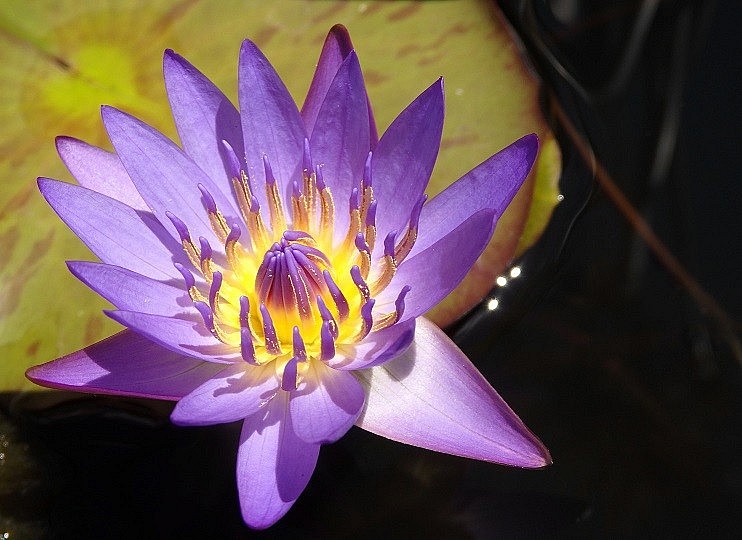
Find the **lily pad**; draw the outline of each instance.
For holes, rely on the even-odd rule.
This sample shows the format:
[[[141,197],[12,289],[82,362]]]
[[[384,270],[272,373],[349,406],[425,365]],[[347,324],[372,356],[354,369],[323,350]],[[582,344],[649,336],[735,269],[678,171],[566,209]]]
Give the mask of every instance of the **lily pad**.
[[[109,147],[98,114],[99,104],[111,104],[133,113],[170,136],[175,134],[161,78],[161,55],[164,48],[174,48],[202,70],[234,100],[236,93],[236,64],[240,40],[251,37],[275,65],[298,102],[304,98],[326,31],[339,21],[348,27],[358,50],[380,132],[424,88],[442,74],[445,78],[447,106],[443,144],[428,194],[433,195],[490,155],[526,133],[538,132],[543,144],[537,167],[499,225],[490,247],[459,289],[429,315],[440,324],[448,324],[479,301],[516,254],[535,242],[556,203],[560,153],[538,109],[536,80],[531,76],[498,13],[490,2],[466,1],[420,2],[354,2],[320,1],[247,2],[243,0],[117,1],[102,4],[74,1],[35,1],[9,0],[0,4],[0,155],[0,176],[3,182],[0,210],[0,391],[33,388],[22,375],[29,366],[60,356],[116,332],[116,325],[101,313],[107,304],[66,272],[63,260],[93,258],[87,250],[51,211],[36,190],[36,176],[71,179],[54,152],[54,136],[64,134]]]

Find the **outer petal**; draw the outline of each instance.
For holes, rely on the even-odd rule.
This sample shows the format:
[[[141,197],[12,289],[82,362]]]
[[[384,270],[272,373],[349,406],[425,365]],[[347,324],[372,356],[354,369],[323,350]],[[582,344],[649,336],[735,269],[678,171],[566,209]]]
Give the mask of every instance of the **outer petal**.
[[[198,185],[203,185],[213,197],[217,206],[229,223],[242,222],[232,206],[231,198],[224,195],[207,174],[200,169],[186,154],[171,141],[151,127],[131,116],[114,108],[105,106],[102,110],[103,121],[110,138],[126,170],[142,196],[157,217],[176,239],[180,237],[165,213],[171,211],[189,227],[193,239],[203,236],[211,241],[216,250],[220,245],[211,227]]]
[[[266,198],[264,186],[265,176],[263,156],[268,157],[282,194],[286,194],[293,181],[300,181],[304,139],[306,135],[302,121],[296,106],[286,87],[261,51],[250,40],[245,40],[242,45],[239,63],[239,99],[248,174],[252,181],[253,193],[259,200],[261,206],[265,207]]]
[[[538,138],[533,133],[520,139],[488,159],[447,188],[423,207],[420,217],[420,236],[410,256],[425,249],[476,212],[485,209],[492,209],[495,213],[495,220],[499,219],[517,192],[531,169],[538,151]]]
[[[178,425],[208,425],[231,422],[243,419],[258,412],[261,407],[266,406],[278,391],[279,384],[273,366],[255,367],[243,362],[239,362],[225,367],[213,377],[184,397],[178,402],[171,415],[171,420]]]
[[[227,172],[221,157],[222,148],[221,141],[225,140],[232,146],[237,156],[244,156],[244,150],[240,115],[234,106],[216,86],[198,70],[182,57],[171,50],[165,50],[163,68],[166,87],[177,130],[184,150],[214,182],[225,195],[232,191]]]
[[[230,363],[237,360],[241,361],[240,354],[232,347],[222,343],[214,337],[206,328],[198,315],[191,316],[183,315],[179,318],[148,314],[130,311],[106,311],[106,314],[114,320],[159,344],[179,354],[214,362]]]
[[[305,488],[315,467],[320,445],[303,442],[294,432],[288,410],[287,393],[280,392],[266,408],[245,420],[241,436],[237,464],[237,481],[243,519],[250,527],[261,529],[269,527],[287,512]]]
[[[440,145],[444,115],[443,82],[440,78],[414,100],[392,123],[382,136],[373,158],[374,194],[378,202],[377,220],[378,238],[382,239],[391,231],[403,232],[414,204],[420,199],[427,185],[435,163]],[[375,252],[379,253],[383,248],[383,242],[378,242]],[[423,234],[428,232],[421,228]]]
[[[363,341],[353,345],[339,345],[333,358],[326,363],[335,370],[353,370],[369,368],[383,363],[403,353],[410,345],[414,338],[415,318],[379,331],[370,333]]]
[[[196,313],[192,301],[182,287],[177,287],[143,276],[120,267],[92,262],[74,261],[68,261],[67,266],[75,276],[119,309],[129,311],[134,311],[166,316],[174,316],[186,313]]]
[[[318,114],[315,129],[310,142],[313,160],[323,165],[323,175],[327,185],[331,188],[337,207],[335,229],[339,234],[344,235],[347,228],[348,218],[348,204],[352,188],[357,185],[363,174],[365,162],[370,148],[367,103],[365,88],[360,66],[356,54],[351,52],[340,67],[327,92],[325,100]]]
[[[494,212],[490,210],[481,210],[470,217],[453,230],[423,251],[407,259],[400,265],[396,274],[391,283],[379,296],[380,302],[392,302],[400,289],[408,283],[412,287],[405,299],[405,310],[399,322],[419,316],[438,303],[459,284],[484,249],[494,230]]]
[[[550,455],[543,445],[527,428],[465,356],[443,332],[427,320],[420,318],[417,326],[415,344],[406,354],[381,366],[368,370],[356,372],[367,392],[367,405],[356,425],[393,440],[421,447],[456,455],[521,467],[541,467],[551,463]]]
[[[37,384],[53,388],[105,394],[134,396],[168,400],[179,399],[210,378],[224,366],[182,356],[163,348],[151,341],[129,330],[125,330],[102,341],[59,359],[31,368],[26,372],[27,377]]]
[[[351,373],[335,370],[326,366],[322,362],[312,361],[303,383],[296,390],[291,392],[289,406],[295,433],[301,439],[309,443],[325,443],[334,442],[345,434],[352,426],[360,413],[364,403],[365,395],[362,387]]]
[[[37,183],[42,194],[60,217],[91,250],[99,258],[106,263],[123,267],[156,279],[181,278],[173,263],[190,264],[186,258],[182,248],[150,213],[137,211],[122,203],[93,191],[71,184],[41,177]]]
[[[145,211],[149,210],[127,173],[116,154],[107,151],[74,138],[61,136],[56,138],[56,145],[58,153],[68,169],[78,182],[82,186],[117,200],[137,210]]]
[[[308,91],[301,113],[308,136],[312,135],[317,117],[328,90],[340,66],[353,49],[353,46],[348,31],[343,25],[336,24],[329,32],[324,43],[311,84]],[[367,99],[369,118],[369,135],[372,148],[376,146],[378,139],[375,123],[369,100]]]

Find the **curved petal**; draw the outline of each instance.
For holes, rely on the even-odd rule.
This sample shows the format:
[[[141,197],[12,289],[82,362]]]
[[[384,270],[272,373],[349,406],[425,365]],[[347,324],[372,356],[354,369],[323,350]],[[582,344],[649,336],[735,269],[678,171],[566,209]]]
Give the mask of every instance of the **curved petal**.
[[[242,361],[239,351],[235,348],[224,344],[216,339],[207,329],[198,315],[188,317],[184,315],[178,318],[129,311],[114,310],[104,312],[112,319],[157,343],[164,347],[180,354],[208,361],[224,363],[231,363],[235,361]]]
[[[314,131],[310,143],[312,158],[315,162],[322,165],[324,180],[331,189],[337,208],[335,215],[335,232],[345,237],[349,218],[348,205],[352,188],[358,186],[363,175],[365,162],[370,148],[367,103],[365,88],[360,66],[356,54],[352,51],[343,62],[328,89],[325,100],[318,114]]]
[[[312,135],[317,117],[328,90],[340,66],[353,49],[352,43],[347,29],[342,24],[335,24],[330,30],[326,38],[305,100],[301,110],[301,115],[305,125],[308,137]],[[367,104],[369,116],[369,135],[371,147],[375,147],[378,141],[376,127],[370,103],[367,97]]]
[[[104,106],[101,110],[104,123],[112,143],[129,175],[143,198],[155,215],[171,233],[174,238],[179,238],[178,232],[166,216],[166,212],[172,212],[188,226],[193,239],[203,236],[211,241],[213,248],[221,246],[210,224],[198,185],[203,185],[213,197],[218,208],[229,223],[242,222],[233,208],[231,201],[193,161],[181,149],[159,132],[137,119],[112,107]]]
[[[82,186],[117,200],[137,210],[148,211],[149,209],[131,180],[116,154],[102,149],[71,137],[59,136],[55,142],[58,153],[65,165],[78,182]]]
[[[403,353],[410,345],[414,338],[415,318],[404,322],[395,324],[378,332],[372,332],[361,342],[351,345],[338,345],[335,356],[326,363],[335,370],[353,370],[369,368],[383,363]]]
[[[308,443],[332,443],[341,437],[352,427],[363,407],[365,394],[363,388],[351,373],[335,370],[326,366],[322,362],[312,361],[303,381],[295,391],[290,392],[289,408],[295,433],[299,438]]]
[[[168,49],[163,57],[163,70],[166,88],[173,116],[183,149],[203,171],[207,173],[225,195],[232,192],[229,175],[222,159],[222,140],[226,140],[234,150],[237,156],[244,156],[244,149],[240,115],[234,106],[214,84],[190,63],[178,54]]]
[[[178,287],[140,275],[129,270],[116,266],[92,262],[78,261],[68,261],[67,264],[72,274],[119,309],[127,311],[134,311],[165,316],[174,316],[186,313],[196,313],[193,303],[183,287]]]
[[[258,199],[262,207],[266,207],[265,176],[263,156],[267,156],[280,189],[280,194],[285,195],[294,181],[301,181],[301,170],[304,141],[306,137],[304,126],[295,103],[277,73],[259,49],[250,40],[244,40],[240,53],[238,78],[239,82],[238,91],[247,166],[247,171],[253,187],[253,193]]]
[[[241,420],[258,412],[260,408],[266,406],[278,391],[280,384],[276,376],[273,366],[256,367],[242,361],[225,367],[209,380],[178,401],[171,415],[171,420],[177,425],[210,425]]]
[[[212,376],[224,366],[187,357],[163,348],[151,341],[129,330],[125,330],[100,342],[50,362],[30,368],[26,373],[27,377],[37,384],[57,389],[168,400],[179,400]]]
[[[530,171],[538,151],[538,138],[534,133],[520,139],[491,157],[462,177],[422,207],[419,226],[420,236],[409,257],[425,249],[476,212],[485,209],[492,209],[495,213],[495,219],[499,219],[517,192]]]
[[[444,112],[443,79],[438,79],[401,112],[382,136],[372,158],[374,182],[374,195],[378,201],[377,222],[378,238],[382,239],[391,231],[402,233],[409,219],[413,207],[421,197],[429,181],[439,150],[443,126]],[[383,242],[378,242],[375,251],[378,255],[383,250]],[[428,232],[421,228],[422,233]]]
[[[243,519],[251,528],[264,529],[273,524],[287,512],[305,488],[315,467],[320,445],[303,442],[294,432],[288,408],[288,393],[280,392],[266,408],[244,420],[237,460],[237,482]]]
[[[190,265],[181,247],[150,213],[138,211],[118,201],[85,188],[51,179],[39,178],[38,183],[40,191],[58,215],[88,247],[93,253],[105,263],[120,266],[155,279],[180,279],[180,273],[173,267],[174,262]]]
[[[405,298],[405,310],[399,322],[403,322],[420,315],[438,303],[457,286],[483,251],[494,230],[494,212],[490,210],[481,210],[470,217],[453,230],[423,251],[407,259],[400,265],[396,274],[389,286],[379,296],[381,302],[393,301],[399,290],[405,285],[411,285],[411,289]]]
[[[521,467],[536,468],[551,464],[551,459],[547,450],[507,405],[467,358],[445,334],[429,321],[419,318],[414,344],[406,354],[381,366],[356,373],[367,391],[366,407],[357,423],[362,428],[396,441],[455,455]]]

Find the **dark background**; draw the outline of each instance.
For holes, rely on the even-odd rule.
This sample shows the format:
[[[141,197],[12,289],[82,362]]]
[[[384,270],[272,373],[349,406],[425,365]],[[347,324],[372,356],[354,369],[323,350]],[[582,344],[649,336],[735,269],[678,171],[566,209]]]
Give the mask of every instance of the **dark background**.
[[[500,4],[523,41],[536,70],[544,80],[544,109],[553,118],[548,96],[555,95],[622,190],[689,271],[721,305],[732,321],[732,332],[706,313],[659,263],[600,189],[555,120],[553,126],[563,146],[565,168],[560,187],[565,196],[541,242],[519,262],[524,276],[492,294],[501,304],[495,312],[482,307],[450,331],[465,351],[550,450],[555,464],[543,471],[523,471],[466,460],[400,445],[355,429],[337,443],[323,448],[313,480],[292,511],[270,531],[256,534],[243,526],[236,499],[233,458],[239,425],[183,430],[166,420],[170,405],[142,400],[81,396],[55,404],[46,396],[2,396],[0,445],[20,447],[28,459],[14,464],[15,490],[0,493],[0,515],[13,526],[11,538],[239,538],[256,536],[302,538],[355,537],[483,538],[553,536],[732,537],[740,527],[742,412],[740,361],[733,350],[742,314],[739,173],[742,168],[737,130],[740,123],[740,10],[736,2],[552,0],[527,2],[504,0]]]

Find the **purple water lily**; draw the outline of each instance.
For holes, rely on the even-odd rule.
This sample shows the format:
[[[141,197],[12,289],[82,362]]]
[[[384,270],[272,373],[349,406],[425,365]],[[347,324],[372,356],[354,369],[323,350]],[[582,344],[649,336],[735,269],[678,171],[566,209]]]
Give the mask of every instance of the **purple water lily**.
[[[267,528],[285,514],[307,485],[322,444],[335,441],[355,425],[391,439],[442,452],[521,467],[541,467],[551,462],[548,453],[446,334],[420,316],[454,289],[487,245],[497,221],[529,172],[538,149],[536,136],[526,136],[479,165],[428,203],[424,194],[440,145],[444,111],[442,80],[436,81],[409,105],[378,140],[357,56],[344,27],[336,26],[327,38],[301,113],[269,62],[252,42],[244,41],[239,58],[239,111],[203,74],[171,50],[164,54],[165,83],[182,148],[139,120],[108,106],[101,112],[115,154],[65,136],[57,139],[58,152],[80,186],[41,177],[38,187],[51,206],[102,262],[68,262],[71,272],[117,308],[106,313],[127,328],[102,342],[27,371],[31,381],[55,388],[178,401],[170,418],[179,425],[201,425],[243,421],[237,460],[237,479],[243,518],[253,528]]]

